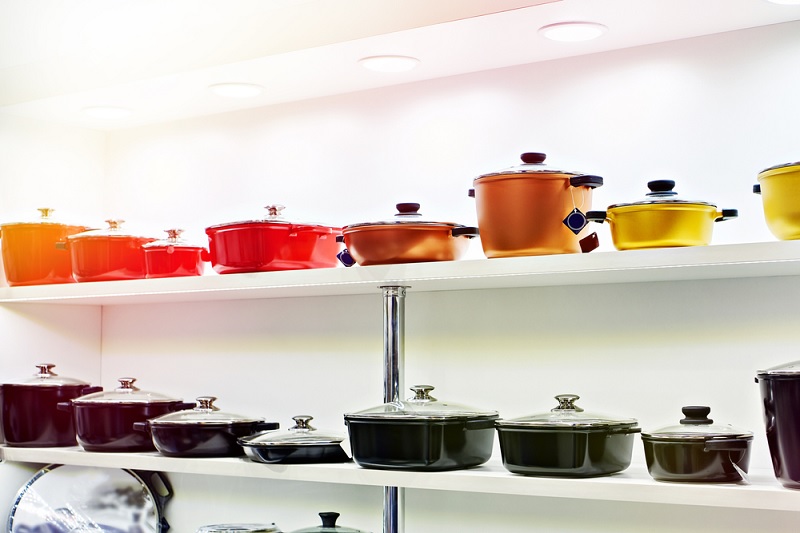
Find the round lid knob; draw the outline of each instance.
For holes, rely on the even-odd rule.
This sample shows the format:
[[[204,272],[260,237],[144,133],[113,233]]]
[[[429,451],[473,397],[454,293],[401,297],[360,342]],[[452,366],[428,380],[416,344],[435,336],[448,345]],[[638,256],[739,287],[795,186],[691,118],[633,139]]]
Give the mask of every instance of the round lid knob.
[[[309,423],[314,418],[309,415],[298,415],[291,418],[295,421],[295,426],[289,429],[292,430],[315,430]]]
[[[713,420],[708,418],[710,411],[710,407],[706,406],[686,406],[682,408],[682,412],[686,418],[680,420],[680,424],[701,425],[713,424]]]
[[[320,512],[319,515],[322,521],[322,527],[329,528],[335,528],[337,520],[341,513],[333,512]]]
[[[647,193],[647,196],[673,196],[678,194],[674,191],[675,183],[673,180],[654,180],[647,183],[647,185],[651,192]]]
[[[578,412],[582,412],[584,410],[574,404],[581,397],[574,394],[563,394],[555,396],[555,398],[558,402],[559,406],[555,408],[551,411],[564,410],[570,410]]]
[[[420,207],[420,203],[399,203],[395,205],[398,212],[396,216],[410,217],[412,216],[417,217],[422,215],[418,211]]]
[[[415,385],[410,388],[415,394],[411,401],[436,401],[436,399],[430,395],[430,391],[434,390],[434,387],[430,385]]]
[[[529,152],[521,154],[521,159],[524,163],[529,164],[540,164],[544,162],[546,158],[546,154],[542,153],[534,152]]]

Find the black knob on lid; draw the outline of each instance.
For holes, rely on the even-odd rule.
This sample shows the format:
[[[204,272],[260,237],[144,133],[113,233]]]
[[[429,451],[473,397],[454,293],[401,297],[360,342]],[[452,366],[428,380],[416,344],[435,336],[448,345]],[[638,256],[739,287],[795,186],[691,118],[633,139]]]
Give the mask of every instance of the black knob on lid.
[[[336,512],[320,512],[319,515],[322,521],[322,527],[329,528],[336,528],[336,522],[340,514]]]
[[[420,203],[399,203],[395,205],[397,210],[398,210],[398,214],[405,215],[412,215],[417,214],[420,207]]]
[[[546,154],[542,153],[530,152],[521,154],[521,159],[524,163],[531,164],[539,164],[544,162],[546,158]]]
[[[712,424],[713,420],[708,418],[710,411],[710,407],[706,406],[686,406],[681,409],[685,417],[679,421],[682,424],[686,424],[699,425]]]
[[[651,192],[647,194],[668,195],[673,195],[678,194],[672,190],[675,188],[675,182],[672,180],[654,180],[647,183],[647,185]]]

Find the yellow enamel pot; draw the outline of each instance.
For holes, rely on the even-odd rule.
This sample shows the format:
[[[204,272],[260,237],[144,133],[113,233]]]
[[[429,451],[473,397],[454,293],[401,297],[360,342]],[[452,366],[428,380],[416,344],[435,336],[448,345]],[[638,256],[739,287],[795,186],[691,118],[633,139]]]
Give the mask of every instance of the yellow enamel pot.
[[[761,194],[762,198],[765,220],[769,229],[774,236],[782,240],[793,240],[800,239],[800,162],[774,166],[764,170],[758,174],[758,183],[753,188],[754,193]]]
[[[735,218],[739,215],[737,209],[719,209],[712,203],[681,200],[673,190],[675,182],[671,180],[657,180],[647,183],[650,190],[643,201],[610,205],[606,211],[591,211],[586,214],[588,220],[601,223],[607,221],[610,225],[612,240],[618,250],[695,246],[708,245],[712,239],[714,222]]]

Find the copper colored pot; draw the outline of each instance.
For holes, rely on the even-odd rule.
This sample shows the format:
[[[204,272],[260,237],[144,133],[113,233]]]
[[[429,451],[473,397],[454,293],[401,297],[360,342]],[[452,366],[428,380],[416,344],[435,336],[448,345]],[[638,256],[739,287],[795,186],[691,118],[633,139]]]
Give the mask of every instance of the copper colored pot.
[[[400,203],[396,205],[398,212],[393,220],[379,222],[354,224],[346,226],[342,229],[342,237],[349,254],[355,262],[363,266],[385,264],[458,260],[467,252],[470,239],[478,235],[478,229],[448,222],[433,222],[421,220],[418,203]],[[342,262],[349,266],[353,265],[341,256]]]
[[[149,242],[142,246],[144,252],[147,278],[177,277],[184,276],[201,276],[204,271],[205,263],[209,258],[207,250],[201,246],[196,246],[189,243],[180,238],[181,229],[170,229],[166,231],[168,235],[167,239]]]
[[[340,246],[335,239],[341,234],[341,228],[315,224],[290,222],[282,218],[280,213],[285,207],[276,205],[266,206],[269,215],[264,219],[237,222],[215,225],[205,229],[209,242],[210,259],[214,270],[221,274],[335,267],[338,263],[336,256]]]
[[[74,282],[69,251],[57,247],[57,243],[64,243],[68,236],[86,231],[87,227],[58,223],[50,218],[53,208],[40,208],[41,217],[38,221],[4,224],[0,225],[2,254],[6,279],[10,286],[67,283]]]
[[[482,175],[475,179],[470,194],[476,201],[477,216],[483,250],[488,258],[586,252],[597,247],[596,234],[588,234],[585,229],[587,222],[583,213],[591,209],[592,190],[604,184],[601,177],[556,169],[544,164],[545,153],[526,153],[521,156],[523,164],[505,170]]]
[[[146,273],[143,245],[156,239],[127,233],[122,230],[122,220],[107,220],[109,227],[104,230],[93,230],[80,233],[68,237],[67,244],[71,255],[73,275],[76,281],[81,282],[136,279],[144,278]]]

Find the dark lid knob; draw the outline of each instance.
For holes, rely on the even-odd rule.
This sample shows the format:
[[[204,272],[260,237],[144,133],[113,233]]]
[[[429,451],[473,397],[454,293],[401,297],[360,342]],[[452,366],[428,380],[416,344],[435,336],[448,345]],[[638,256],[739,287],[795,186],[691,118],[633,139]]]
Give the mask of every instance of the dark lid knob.
[[[544,162],[546,158],[546,154],[542,153],[530,152],[521,154],[521,159],[524,163],[531,164],[540,164]]]
[[[420,207],[420,203],[399,203],[395,205],[397,210],[398,210],[398,214],[403,215],[419,215],[418,211]]]
[[[710,411],[710,407],[704,406],[686,406],[681,409],[685,417],[679,421],[682,424],[686,424],[699,425],[712,424],[713,420],[708,418]]]
[[[336,512],[320,512],[319,515],[322,521],[322,527],[327,528],[336,528],[336,522],[340,514]]]
[[[647,185],[651,192],[647,195],[673,195],[678,194],[673,190],[676,183],[672,180],[654,180],[647,183]]]

